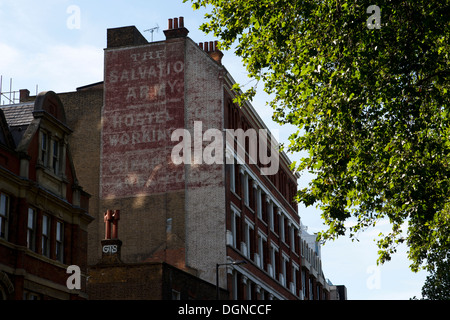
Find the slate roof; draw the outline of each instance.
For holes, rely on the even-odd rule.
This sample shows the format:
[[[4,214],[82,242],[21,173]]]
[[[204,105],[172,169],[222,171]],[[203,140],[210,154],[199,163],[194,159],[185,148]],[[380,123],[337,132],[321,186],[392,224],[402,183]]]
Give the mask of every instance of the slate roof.
[[[0,109],[2,109],[9,127],[28,126],[33,120],[34,102],[27,102],[29,103],[14,104],[16,105],[1,106]]]
[[[6,121],[13,139],[16,146],[18,146],[27,128],[31,123],[34,119],[33,115],[34,107],[34,101],[25,103],[10,105],[1,106],[0,108],[3,112]]]

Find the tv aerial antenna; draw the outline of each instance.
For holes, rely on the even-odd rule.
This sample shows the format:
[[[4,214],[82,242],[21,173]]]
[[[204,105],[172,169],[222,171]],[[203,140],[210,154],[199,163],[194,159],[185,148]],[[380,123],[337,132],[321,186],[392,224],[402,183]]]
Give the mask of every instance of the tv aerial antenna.
[[[159,26],[158,24],[155,25],[157,26],[143,31],[146,32],[150,32],[151,34],[151,42],[153,42],[153,35],[155,31],[158,32],[159,32],[160,27]]]

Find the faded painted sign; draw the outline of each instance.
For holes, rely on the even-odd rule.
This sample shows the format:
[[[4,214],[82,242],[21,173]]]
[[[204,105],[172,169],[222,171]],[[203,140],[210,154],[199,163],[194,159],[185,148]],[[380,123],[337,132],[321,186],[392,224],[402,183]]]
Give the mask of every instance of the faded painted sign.
[[[184,186],[183,167],[171,164],[170,154],[174,144],[170,138],[175,129],[184,127],[184,76],[185,68],[184,55],[179,43],[153,43],[144,46],[106,50],[105,55],[105,101],[102,120],[102,155],[101,192],[102,198],[119,198],[156,193],[179,189]]]

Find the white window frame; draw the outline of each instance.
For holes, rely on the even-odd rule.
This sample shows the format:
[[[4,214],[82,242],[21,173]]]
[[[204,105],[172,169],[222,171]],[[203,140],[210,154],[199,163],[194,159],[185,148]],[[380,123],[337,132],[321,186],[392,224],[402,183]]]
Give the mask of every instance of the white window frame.
[[[281,255],[281,270],[279,279],[283,286],[287,287],[288,286],[287,279],[287,270],[289,262],[290,259],[288,255],[283,251]]]
[[[260,231],[258,229],[258,252],[259,264],[260,268],[264,270],[264,242],[267,242],[267,236]]]
[[[237,249],[238,249],[239,244],[237,242],[237,232],[236,217],[241,217],[241,213],[239,209],[233,205],[231,207],[231,228],[232,242],[232,246]]]
[[[279,252],[279,247],[275,244],[272,241],[270,244],[270,265],[268,265],[268,270],[271,269],[272,271],[270,272],[273,278],[276,278],[276,271],[277,273],[276,266],[276,253]]]
[[[250,230],[254,230],[254,223],[246,217],[245,218],[245,232],[244,236],[245,248],[246,249],[242,250],[244,254],[247,258],[251,259],[251,245],[252,241],[250,235]]]

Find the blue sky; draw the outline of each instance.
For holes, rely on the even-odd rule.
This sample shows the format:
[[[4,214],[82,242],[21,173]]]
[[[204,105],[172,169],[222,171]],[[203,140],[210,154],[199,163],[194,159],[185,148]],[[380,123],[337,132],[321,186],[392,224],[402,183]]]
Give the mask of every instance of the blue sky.
[[[39,91],[52,90],[56,92],[74,91],[78,87],[103,80],[103,50],[106,46],[106,28],[134,25],[150,40],[152,35],[144,30],[158,26],[160,30],[154,33],[154,41],[165,40],[163,30],[167,28],[167,19],[181,16],[185,17],[185,25],[190,31],[189,36],[196,42],[216,40],[212,35],[205,35],[198,29],[204,18],[205,10],[194,11],[189,3],[184,4],[181,0],[152,1],[136,0],[125,1],[113,0],[78,1],[50,0],[33,1],[29,0],[0,0],[0,73],[3,77],[3,91],[9,91],[11,77],[13,81],[13,90],[28,89],[35,95],[37,85]],[[389,224],[381,221],[377,226],[359,235],[359,242],[352,242],[345,237],[324,245],[322,249],[322,261],[325,277],[330,279],[334,284],[344,284],[347,288],[349,299],[408,299],[414,296],[421,297],[421,289],[426,276],[426,272],[411,273],[406,255],[407,248],[401,245],[391,261],[380,267],[376,266],[377,248],[373,239],[381,232],[388,233]],[[272,110],[265,104],[268,98],[260,89],[252,104],[271,130],[279,130],[280,141],[284,143],[294,128],[288,127],[280,127],[271,121]],[[246,84],[249,80],[240,60],[231,52],[225,52],[223,63],[238,83]],[[317,232],[323,229],[318,209],[300,206],[299,210],[303,225],[307,226],[310,233]],[[305,174],[299,181],[299,187],[306,186],[311,177]],[[299,159],[299,154],[288,155],[293,160]]]

